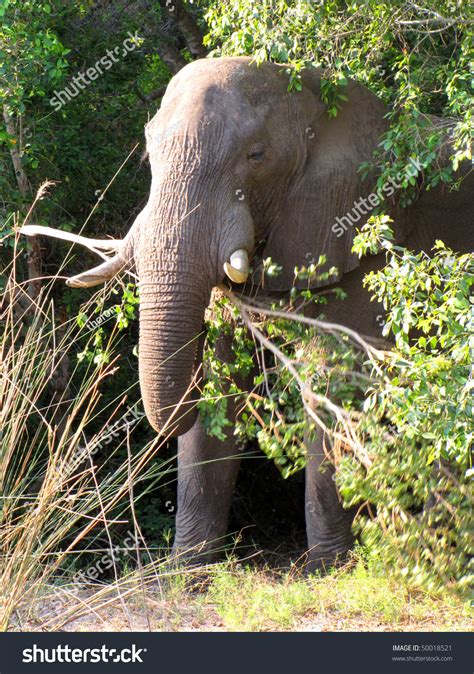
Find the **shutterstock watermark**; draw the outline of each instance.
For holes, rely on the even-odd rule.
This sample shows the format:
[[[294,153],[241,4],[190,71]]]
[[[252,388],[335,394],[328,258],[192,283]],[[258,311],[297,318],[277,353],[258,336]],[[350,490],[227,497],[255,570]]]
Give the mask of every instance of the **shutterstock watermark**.
[[[142,40],[137,33],[133,34],[128,31],[128,37],[123,41],[122,45],[118,45],[113,49],[107,49],[106,54],[96,61],[96,63],[85,71],[81,71],[74,76],[70,84],[59,92],[55,90],[54,95],[49,101],[51,105],[57,112],[106,71],[110,70],[119,60],[125,58],[131,52],[141,45]]]
[[[114,307],[110,307],[102,312],[97,319],[87,321],[87,326],[93,329],[97,329],[100,325],[113,316],[116,312]]]
[[[102,446],[110,443],[114,438],[118,437],[121,431],[125,430],[135,424],[146,416],[145,413],[137,409],[139,403],[136,403],[134,407],[132,407],[119,419],[109,426],[108,426],[104,435],[99,437],[90,447],[86,448],[79,447],[74,454],[72,461],[74,464],[81,463],[87,456],[96,454]]]
[[[22,662],[27,664],[31,663],[35,664],[40,663],[143,663],[142,654],[146,652],[147,648],[137,648],[136,644],[131,644],[130,648],[117,649],[108,647],[104,644],[99,648],[84,648],[72,647],[68,644],[61,644],[54,647],[48,648],[39,647],[36,643],[30,648],[22,649]]]
[[[386,198],[390,198],[396,191],[402,187],[401,181],[407,177],[412,177],[418,174],[421,170],[422,166],[418,160],[410,158],[411,165],[406,170],[399,172],[395,178],[390,178],[379,188],[366,197],[362,197],[354,203],[351,211],[342,216],[336,218],[336,222],[332,225],[331,230],[338,237],[342,236],[347,230],[357,224],[362,217],[371,213],[373,209],[380,205]]]
[[[127,536],[124,540],[122,545],[113,546],[108,552],[103,554],[102,557],[84,571],[82,570],[75,572],[72,578],[72,583],[83,583],[89,580],[97,580],[106,571],[113,567],[123,553],[127,556],[136,549],[137,539],[133,532],[128,531]]]

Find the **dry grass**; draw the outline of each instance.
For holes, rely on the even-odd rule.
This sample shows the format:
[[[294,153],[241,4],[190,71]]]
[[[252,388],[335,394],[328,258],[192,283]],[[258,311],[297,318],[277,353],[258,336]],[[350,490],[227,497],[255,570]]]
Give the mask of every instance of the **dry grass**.
[[[86,325],[80,328],[75,319],[60,322],[51,292],[52,281],[44,282],[40,296],[32,300],[27,294],[28,284],[17,282],[16,265],[19,253],[15,248],[7,287],[0,300],[0,324],[1,328],[0,357],[1,376],[0,387],[0,488],[2,496],[0,566],[0,629],[7,630],[19,605],[33,605],[44,589],[77,564],[85,540],[91,541],[100,535],[112,544],[110,532],[112,513],[125,512],[133,501],[133,485],[137,480],[150,478],[151,460],[167,438],[150,442],[133,454],[122,451],[125,460],[116,459],[118,450],[127,444],[128,436],[108,447],[106,459],[101,456],[101,476],[98,480],[98,467],[94,462],[94,449],[107,438],[111,422],[121,418],[127,410],[126,395],[138,383],[136,377],[130,387],[106,405],[101,398],[101,386],[118,368],[118,357],[115,352],[118,336],[117,329],[113,329],[99,357],[79,367],[77,352],[93,342],[94,334]],[[124,521],[135,533],[137,561],[147,554],[146,545],[135,523]],[[98,299],[95,295],[82,309],[91,318]],[[69,365],[65,386],[60,382],[66,361]],[[157,473],[155,465],[152,481],[157,482],[166,472]],[[108,419],[97,432],[97,416]],[[118,581],[119,573],[114,560],[114,577]],[[100,291],[106,296],[107,289]]]

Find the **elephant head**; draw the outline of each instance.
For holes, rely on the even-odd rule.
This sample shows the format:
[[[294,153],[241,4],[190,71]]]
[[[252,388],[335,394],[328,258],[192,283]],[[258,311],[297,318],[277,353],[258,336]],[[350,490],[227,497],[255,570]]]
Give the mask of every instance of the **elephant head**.
[[[192,384],[201,360],[203,318],[213,287],[223,282],[226,274],[234,284],[248,280],[251,259],[270,257],[284,267],[279,277],[265,281],[269,290],[288,290],[294,283],[294,265],[306,265],[324,255],[342,274],[357,267],[358,260],[351,252],[352,230],[337,237],[331,228],[337,217],[345,214],[364,193],[356,171],[361,162],[370,158],[385,127],[383,104],[362,86],[351,82],[347,88],[348,99],[335,119],[329,118],[320,95],[320,73],[315,70],[303,74],[301,91],[288,92],[288,76],[284,67],[268,63],[258,66],[245,58],[204,59],[189,64],[174,77],[168,87],[159,111],[145,129],[153,179],[148,202],[113,259],[70,280],[71,285],[94,285],[108,279],[134,260],[140,281],[140,330],[139,359],[140,381],[146,413],[154,429],[180,435],[190,427],[196,415],[195,402],[198,392]]]

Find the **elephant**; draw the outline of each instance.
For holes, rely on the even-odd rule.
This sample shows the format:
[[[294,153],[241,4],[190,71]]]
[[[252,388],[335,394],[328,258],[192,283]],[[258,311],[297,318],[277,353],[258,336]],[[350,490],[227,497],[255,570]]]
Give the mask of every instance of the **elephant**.
[[[384,266],[384,252],[359,259],[351,250],[357,223],[361,226],[375,207],[373,183],[361,179],[358,166],[371,158],[388,126],[386,105],[360,83],[348,81],[345,100],[335,118],[328,115],[321,97],[321,69],[305,69],[301,77],[301,90],[289,91],[287,67],[267,62],[258,65],[249,57],[226,57],[199,59],[185,66],[169,83],[160,108],[145,130],[152,175],[149,200],[122,241],[97,241],[95,248],[113,249],[115,254],[97,267],[68,279],[72,287],[88,287],[105,282],[127,268],[137,270],[140,293],[139,340],[139,377],[145,412],[154,430],[178,437],[178,499],[174,552],[204,561],[214,559],[225,535],[241,453],[230,427],[224,441],[208,435],[196,409],[203,350],[203,320],[213,289],[226,282],[243,293],[285,295],[293,287],[307,287],[308,283],[294,278],[294,268],[325,256],[328,267],[336,267],[339,273],[328,281],[314,280],[309,286],[315,289],[338,285],[349,295],[345,302],[329,300],[323,311],[326,319],[354,329],[367,336],[380,337],[380,308],[361,285],[366,272]],[[333,477],[333,469],[325,460],[323,432],[308,434],[305,503],[309,569],[326,568],[345,558],[353,543],[353,512],[343,509]],[[439,187],[428,192],[421,189],[410,207],[399,207],[395,188],[383,187],[394,223],[394,242],[415,250],[429,251],[437,238],[458,252],[472,250],[473,230],[469,214],[470,201],[466,178],[458,192]],[[262,259],[270,258],[281,266],[281,273],[260,283]],[[232,358],[225,338],[219,346],[220,358]],[[229,405],[229,416],[236,415],[236,405]]]

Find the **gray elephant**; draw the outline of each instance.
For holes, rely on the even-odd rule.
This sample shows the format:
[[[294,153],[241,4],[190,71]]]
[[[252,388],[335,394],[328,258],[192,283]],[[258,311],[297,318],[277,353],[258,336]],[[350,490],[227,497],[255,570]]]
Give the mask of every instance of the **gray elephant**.
[[[294,268],[325,254],[328,266],[338,267],[340,277],[331,279],[350,296],[345,302],[330,302],[324,309],[325,317],[369,335],[381,336],[377,316],[382,312],[361,286],[365,273],[384,264],[384,254],[360,259],[351,252],[355,224],[362,225],[376,203],[370,185],[362,183],[357,168],[370,158],[387,126],[385,105],[359,83],[348,82],[347,99],[336,118],[329,118],[320,96],[321,73],[311,69],[302,74],[302,91],[287,92],[288,78],[284,67],[268,63],[257,66],[245,57],[197,60],[184,68],[170,81],[160,109],[145,129],[152,173],[149,201],[122,242],[114,243],[116,255],[96,268],[69,279],[69,285],[82,287],[100,284],[132,265],[137,269],[140,289],[139,377],[146,414],[153,428],[178,435],[178,503],[175,550],[186,553],[198,546],[201,559],[211,559],[225,536],[240,454],[230,429],[225,442],[207,435],[196,412],[196,374],[202,359],[204,314],[213,289],[227,278],[244,293],[250,282],[249,267],[258,268],[259,260],[270,257],[282,266],[282,274],[266,280],[264,293],[287,293],[294,283]],[[344,557],[352,544],[352,514],[341,507],[330,467],[321,471],[323,436],[308,437],[306,477],[306,515],[309,558],[313,567],[329,565]],[[429,250],[437,237],[457,251],[472,250],[473,234],[466,183],[460,191],[434,190],[420,194],[410,209],[392,208],[396,241],[416,250]],[[230,357],[227,343],[222,344],[222,358]],[[396,189],[383,186],[384,196],[389,197]],[[111,242],[97,242],[97,247],[111,247]]]

